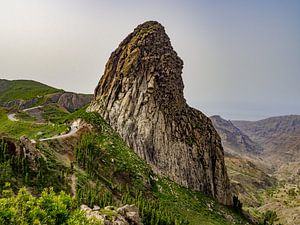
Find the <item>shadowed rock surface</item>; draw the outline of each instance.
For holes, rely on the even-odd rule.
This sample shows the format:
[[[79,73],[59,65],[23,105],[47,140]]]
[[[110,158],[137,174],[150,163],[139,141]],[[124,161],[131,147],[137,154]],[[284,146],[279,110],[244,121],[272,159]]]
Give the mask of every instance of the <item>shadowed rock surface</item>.
[[[239,154],[241,153],[252,154],[256,155],[261,153],[263,150],[261,146],[253,141],[244,133],[234,125],[231,121],[227,120],[224,119],[219,116],[214,116],[210,117],[215,128],[220,136],[222,140],[222,144],[226,153],[235,153]]]
[[[96,111],[113,127],[136,153],[150,164],[156,173],[167,176],[181,185],[209,194],[218,199],[221,203],[228,204],[232,203],[231,189],[224,162],[224,154],[220,139],[209,118],[199,111],[188,106],[183,95],[183,81],[181,75],[183,66],[183,62],[172,48],[169,38],[165,32],[164,27],[157,22],[150,21],[140,25],[122,41],[118,48],[112,53],[106,65],[104,74],[95,90],[95,99],[87,111]]]
[[[49,96],[49,100],[48,101],[52,103],[56,103],[60,106],[64,108],[70,112],[73,112],[87,105],[92,99],[92,95],[83,94],[79,94],[70,92],[64,92],[62,93],[56,93]]]
[[[28,80],[11,80],[0,79],[0,107],[10,108],[14,108],[19,110],[23,110],[29,108],[39,105],[46,105],[50,103],[55,103],[69,112],[73,112],[87,105],[92,100],[93,96],[89,94],[84,94],[68,92],[58,89],[49,86],[36,81]]]

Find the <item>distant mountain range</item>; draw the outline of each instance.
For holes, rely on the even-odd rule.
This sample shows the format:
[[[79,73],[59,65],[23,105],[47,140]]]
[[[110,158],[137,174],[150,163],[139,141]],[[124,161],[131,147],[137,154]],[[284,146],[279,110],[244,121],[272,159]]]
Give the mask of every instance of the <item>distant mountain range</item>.
[[[212,116],[211,119],[215,128],[221,137],[224,148],[226,166],[234,189],[244,204],[248,207],[252,207],[261,211],[271,210],[276,211],[282,224],[299,224],[300,220],[294,215],[299,215],[299,203],[294,203],[299,201],[299,195],[291,195],[294,190],[298,190],[300,179],[300,115],[288,115],[286,116],[273,117],[257,121],[229,121],[224,119],[219,116]]]
[[[224,119],[219,116],[213,116],[209,118],[212,120],[214,126],[217,130],[219,134],[221,137],[223,146],[226,152],[226,153],[237,154],[260,154],[263,150],[263,148],[258,144],[250,138],[249,138],[247,134],[242,131],[229,120]]]
[[[253,122],[247,121],[232,121],[232,123],[251,138],[255,142],[259,144],[263,149],[263,157],[269,161],[275,167],[281,166],[285,164],[299,161],[300,157],[300,115],[291,115],[285,116],[273,117]]]
[[[219,116],[212,116],[211,119],[220,136],[221,136],[223,145],[227,153],[246,154],[249,156],[259,156],[264,159],[274,167],[278,167],[284,164],[300,161],[300,115],[289,115],[285,116],[273,117],[257,121],[229,121],[224,119]]]

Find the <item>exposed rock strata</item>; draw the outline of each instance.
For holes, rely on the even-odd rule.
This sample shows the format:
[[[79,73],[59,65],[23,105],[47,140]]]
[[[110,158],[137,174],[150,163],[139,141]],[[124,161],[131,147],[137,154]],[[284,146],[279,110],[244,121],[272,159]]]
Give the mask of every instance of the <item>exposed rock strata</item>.
[[[209,194],[218,199],[222,204],[232,204],[230,185],[224,162],[224,154],[220,139],[209,118],[199,111],[188,106],[183,95],[183,81],[181,75],[183,66],[183,62],[172,48],[169,38],[165,32],[164,27],[157,22],[151,21],[138,26],[119,46],[111,55],[106,65],[104,74],[95,90],[95,99],[87,110],[98,112],[121,136],[136,153],[150,164],[156,173],[167,176],[181,185]]]
[[[12,101],[6,102],[0,100],[0,107],[11,108],[15,107],[21,110],[33,107],[34,106],[38,105],[41,100],[41,98],[45,97],[46,99],[44,103],[41,104],[44,105],[51,103],[56,103],[60,106],[65,109],[69,112],[73,112],[89,104],[92,99],[92,95],[84,94],[80,94],[69,92],[56,92],[58,93],[50,94],[45,96],[41,96],[37,97],[27,100],[17,99]]]
[[[65,92],[61,93],[56,93],[49,96],[48,102],[55,103],[64,108],[70,112],[73,112],[87,105],[92,100],[92,96],[90,95],[73,93],[71,92]]]

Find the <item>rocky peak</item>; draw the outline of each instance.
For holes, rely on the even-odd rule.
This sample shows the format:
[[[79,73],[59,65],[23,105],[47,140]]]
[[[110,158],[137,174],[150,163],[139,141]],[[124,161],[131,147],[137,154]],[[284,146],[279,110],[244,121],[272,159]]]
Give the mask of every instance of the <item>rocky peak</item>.
[[[151,95],[159,107],[166,109],[173,109],[169,112],[177,112],[181,110],[185,104],[185,100],[183,96],[183,81],[181,76],[183,65],[183,61],[178,57],[176,52],[172,48],[170,40],[165,31],[163,26],[157,22],[150,21],[140,25],[122,42],[117,50],[113,52],[106,66],[106,72],[100,82],[95,92],[96,96],[117,95],[121,95],[127,92],[126,88],[131,86],[137,78],[142,86],[141,88],[135,91],[137,95],[143,92],[143,97],[145,101]],[[117,86],[121,88],[112,92],[112,88]],[[143,70],[143,73],[138,72]]]
[[[112,53],[106,65],[104,73],[95,91],[95,99],[87,110],[98,112],[121,136],[134,151],[151,165],[154,171],[163,176],[167,176],[176,182],[197,191],[202,191],[213,196],[225,204],[231,204],[232,200],[230,186],[224,162],[224,154],[220,139],[209,118],[199,111],[188,106],[183,95],[183,84],[182,75],[183,62],[173,49],[163,26],[157,22],[150,21],[140,25],[122,41],[118,48]]]

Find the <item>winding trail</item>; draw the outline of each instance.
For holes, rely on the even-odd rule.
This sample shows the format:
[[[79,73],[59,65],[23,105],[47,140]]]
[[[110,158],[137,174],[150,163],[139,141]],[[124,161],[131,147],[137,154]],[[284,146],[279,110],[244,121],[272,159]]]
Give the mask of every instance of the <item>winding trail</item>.
[[[80,127],[81,121],[82,120],[78,119],[72,122],[74,123],[71,124],[69,132],[65,134],[57,135],[56,135],[52,137],[46,138],[42,138],[38,140],[40,141],[46,141],[51,140],[64,138],[69,137],[75,134],[76,134]],[[15,117],[16,115],[16,113],[8,113],[7,116],[9,120],[14,122],[21,121]],[[37,107],[33,107],[21,110],[24,112],[32,110],[39,108],[43,108],[43,106],[35,106]],[[39,123],[31,122],[35,124],[44,125],[48,123]],[[37,142],[34,140],[30,140],[34,143]]]
[[[20,121],[20,120],[16,118],[16,113],[11,113],[7,114],[8,119],[14,122]],[[43,108],[43,106],[37,106],[29,108],[27,108],[20,111],[24,112],[29,111],[40,108]],[[47,124],[45,123],[34,123],[37,124]]]
[[[42,138],[38,140],[40,141],[45,141],[57,139],[69,137],[75,134],[76,134],[76,133],[79,129],[80,128],[80,124],[81,120],[79,119],[75,121],[74,121],[71,126],[69,132],[65,134],[57,135],[54,136],[49,138]]]

